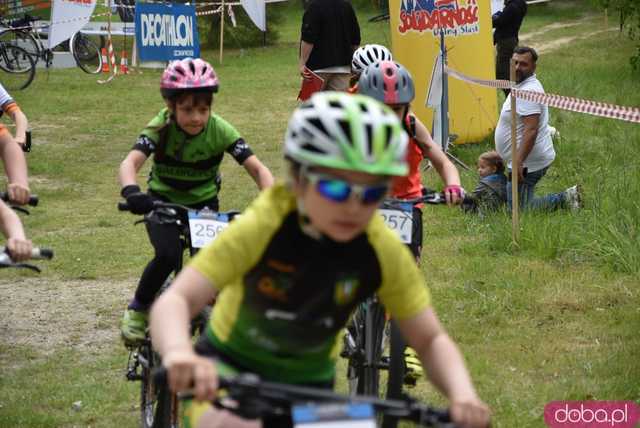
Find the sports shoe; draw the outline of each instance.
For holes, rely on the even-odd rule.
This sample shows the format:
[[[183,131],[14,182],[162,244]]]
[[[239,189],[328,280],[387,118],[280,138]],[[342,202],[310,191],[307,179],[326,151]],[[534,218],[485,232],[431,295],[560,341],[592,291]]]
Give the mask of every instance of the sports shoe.
[[[564,191],[564,198],[566,206],[571,210],[574,211],[578,210],[583,207],[582,194],[582,190],[580,185],[574,185]]]
[[[411,348],[407,347],[404,354],[405,362],[406,369],[404,379],[404,384],[408,386],[415,386],[419,378],[423,376],[423,369],[415,351]]]
[[[552,139],[555,140],[560,138],[560,132],[554,127],[550,125],[548,125],[548,127],[549,133]]]
[[[148,313],[131,309],[126,309],[123,317],[121,321],[121,335],[126,345],[136,345],[145,339],[148,322]]]

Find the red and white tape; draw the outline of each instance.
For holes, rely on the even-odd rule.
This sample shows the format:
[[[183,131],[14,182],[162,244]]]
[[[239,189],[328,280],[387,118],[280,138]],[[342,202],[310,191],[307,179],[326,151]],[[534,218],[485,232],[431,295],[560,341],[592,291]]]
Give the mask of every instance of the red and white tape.
[[[640,108],[623,106],[564,96],[530,91],[513,88],[511,82],[507,80],[487,80],[471,77],[464,74],[447,66],[444,71],[449,75],[460,80],[492,88],[511,89],[511,93],[517,98],[522,99],[560,109],[636,123],[640,123]]]
[[[546,94],[532,91],[520,90],[513,88],[511,93],[517,98],[565,110],[583,113],[603,117],[636,123],[640,123],[640,108],[628,107],[564,96],[552,94]]]
[[[34,21],[32,24],[23,26],[15,27],[11,26],[6,28],[13,30],[26,30],[34,28],[34,27],[39,30],[41,28],[47,28],[52,25],[57,24],[63,24],[81,20],[86,20],[86,18],[70,18],[70,19],[59,21],[50,22],[48,21]],[[111,15],[111,12],[106,12],[102,13],[96,14],[91,15],[90,19],[92,18],[106,16]],[[38,26],[38,22],[42,22],[42,24]]]
[[[495,88],[507,89],[511,88],[511,82],[507,80],[487,80],[471,77],[449,67],[445,65],[445,72],[451,76],[460,80],[465,81],[483,86]]]

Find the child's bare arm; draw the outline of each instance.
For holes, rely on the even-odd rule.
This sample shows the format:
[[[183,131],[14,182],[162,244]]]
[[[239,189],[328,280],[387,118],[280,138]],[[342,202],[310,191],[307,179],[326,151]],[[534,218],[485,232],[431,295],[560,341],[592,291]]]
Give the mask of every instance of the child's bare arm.
[[[130,185],[137,185],[137,174],[147,159],[147,156],[142,151],[136,150],[131,150],[127,156],[120,165],[119,172],[119,180],[122,187]]]
[[[273,185],[274,181],[273,176],[268,168],[254,155],[252,155],[241,164],[257,184],[260,190],[264,189]]]
[[[398,326],[408,343],[417,353],[432,383],[447,396],[451,403],[451,410],[454,421],[461,426],[478,427],[489,427],[490,415],[488,407],[478,397],[460,351],[441,325],[435,313],[432,308],[428,308],[408,320],[397,320]]]

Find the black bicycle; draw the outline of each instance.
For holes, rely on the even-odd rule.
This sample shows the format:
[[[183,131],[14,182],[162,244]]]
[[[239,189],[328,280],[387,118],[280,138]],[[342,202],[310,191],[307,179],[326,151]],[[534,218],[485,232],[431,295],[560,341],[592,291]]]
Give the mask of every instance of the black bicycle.
[[[397,399],[403,397],[403,389],[406,384],[412,384],[415,380],[406,376],[407,370],[404,356],[406,344],[396,324],[388,319],[385,309],[375,295],[358,306],[347,328],[341,356],[348,359],[347,376],[350,395],[365,395]],[[413,249],[418,243],[414,242],[413,225],[413,207],[419,204],[446,204],[444,193],[430,192],[421,197],[409,200],[387,199],[382,203],[380,211],[387,225],[397,233],[402,241]],[[393,414],[385,413],[382,417],[382,428],[396,428],[399,420]],[[380,376],[383,371],[387,371],[386,390]]]
[[[25,13],[23,17],[9,22],[1,22],[5,30],[0,31],[0,41],[23,48],[33,59],[36,66],[39,61],[43,61],[47,69],[53,62],[54,50],[70,51],[78,67],[88,74],[96,74],[100,72],[102,67],[102,57],[99,49],[105,46],[104,36],[93,36],[77,31],[70,39],[63,42],[52,49],[47,48],[43,42],[48,36],[48,26],[36,24],[42,19]]]
[[[213,403],[216,407],[228,410],[244,418],[264,420],[270,417],[290,417],[294,428],[317,426],[322,422],[330,422],[332,426],[344,426],[355,421],[361,422],[356,426],[377,428],[375,414],[392,416],[397,419],[412,422],[422,427],[454,428],[448,410],[439,409],[423,404],[408,396],[404,396],[398,399],[383,399],[373,396],[353,396],[337,394],[329,390],[264,381],[254,374],[244,373],[233,377],[219,376],[218,396]],[[166,387],[166,370],[162,368],[153,374],[157,384]],[[190,392],[178,393],[179,399],[190,399],[194,396]],[[273,428],[268,426],[263,423],[264,428]]]
[[[151,372],[161,364],[160,356],[153,350],[151,339],[147,330],[145,339],[130,351],[127,365],[126,378],[130,381],[141,381],[141,394],[140,398],[141,424],[142,428],[175,428],[179,426],[179,415],[177,398],[166,388],[158,388],[153,381]],[[239,212],[235,211],[223,212],[216,212],[209,209],[196,210],[177,204],[155,201],[153,210],[142,219],[134,223],[149,223],[167,225],[176,225],[180,234],[180,244],[183,252],[188,249],[190,256],[194,256],[198,249],[216,237]],[[206,307],[191,323],[192,335],[199,335],[204,331],[211,307]],[[170,284],[172,279],[182,268],[182,262],[161,288],[159,293],[163,292]],[[129,211],[129,206],[124,202],[120,202],[117,208],[122,211]]]
[[[21,90],[29,86],[33,80],[35,75],[35,62],[32,56],[22,47],[0,40],[0,80],[5,88],[11,91]]]

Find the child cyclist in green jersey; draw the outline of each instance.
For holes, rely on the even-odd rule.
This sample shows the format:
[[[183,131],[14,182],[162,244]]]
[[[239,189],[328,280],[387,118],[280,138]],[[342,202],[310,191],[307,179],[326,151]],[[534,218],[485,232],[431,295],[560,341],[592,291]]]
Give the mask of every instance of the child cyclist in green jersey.
[[[154,304],[151,313],[151,336],[167,370],[170,388],[176,392],[193,386],[198,400],[209,400],[215,396],[217,373],[211,357],[242,371],[250,371],[267,380],[331,388],[335,377],[335,364],[341,344],[341,332],[356,306],[375,293],[395,319],[410,345],[416,349],[434,384],[449,398],[453,420],[465,427],[487,427],[490,419],[488,408],[477,396],[459,350],[438,321],[422,276],[410,252],[376,213],[376,209],[389,190],[391,177],[406,174],[406,136],[396,115],[382,104],[368,97],[331,92],[318,93],[295,110],[290,120],[285,139],[285,156],[290,164],[289,184],[273,186],[261,194],[218,238],[199,253]],[[260,427],[260,422],[246,420],[197,401],[186,406],[185,413],[189,426]],[[188,321],[217,293],[217,299],[207,329],[193,349]],[[291,421],[266,420],[266,426],[287,427]]]
[[[146,214],[152,210],[154,199],[185,205],[195,209],[207,207],[218,211],[218,191],[220,187],[219,166],[226,151],[243,167],[261,190],[273,184],[272,174],[257,158],[235,128],[211,110],[213,95],[218,90],[219,80],[211,65],[200,59],[189,59],[172,62],[164,72],[161,79],[161,93],[167,105],[146,125],[134,146],[120,166],[119,177],[122,188],[121,195],[125,198],[133,213]],[[182,256],[177,225],[161,225],[148,223],[146,227],[156,254],[146,267],[139,282],[135,295],[124,314],[121,327],[122,337],[128,345],[144,339],[148,309],[162,284],[178,264]],[[153,164],[148,182],[148,193],[142,192],[136,181],[136,175],[147,159],[153,154]]]

